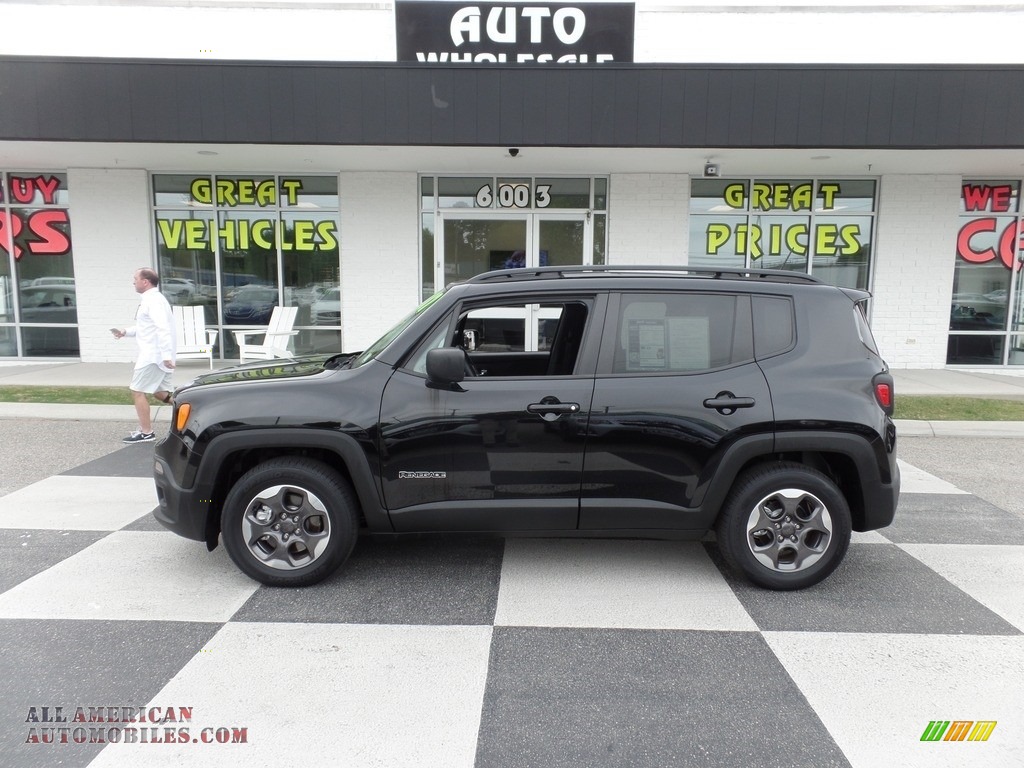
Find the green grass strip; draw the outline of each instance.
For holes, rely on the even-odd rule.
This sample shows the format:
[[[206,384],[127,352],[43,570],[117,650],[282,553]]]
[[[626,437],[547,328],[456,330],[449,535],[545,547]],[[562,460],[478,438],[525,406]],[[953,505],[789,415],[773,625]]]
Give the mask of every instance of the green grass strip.
[[[938,421],[1024,421],[1024,401],[965,397],[959,396],[902,396],[897,393],[894,417],[900,419]]]
[[[74,387],[30,385],[0,385],[0,402],[27,403],[105,404],[120,405],[131,405],[133,401],[127,387],[98,387],[90,386]]]

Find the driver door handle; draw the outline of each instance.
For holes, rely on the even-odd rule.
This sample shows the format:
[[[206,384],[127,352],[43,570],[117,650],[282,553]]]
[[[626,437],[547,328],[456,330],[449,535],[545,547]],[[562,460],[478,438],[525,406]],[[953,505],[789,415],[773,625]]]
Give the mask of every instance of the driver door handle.
[[[529,404],[526,409],[530,413],[540,415],[545,421],[553,421],[565,414],[574,414],[580,412],[580,405],[577,403],[563,403],[557,400],[557,398],[549,396],[544,398],[541,402]]]
[[[564,414],[565,413],[578,413],[580,409],[579,403],[535,403],[527,406],[527,411],[531,413],[543,414],[548,413]]]

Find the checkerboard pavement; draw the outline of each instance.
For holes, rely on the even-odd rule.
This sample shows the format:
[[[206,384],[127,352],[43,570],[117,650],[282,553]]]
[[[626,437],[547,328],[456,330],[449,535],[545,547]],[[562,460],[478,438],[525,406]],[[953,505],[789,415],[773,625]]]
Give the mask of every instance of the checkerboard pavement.
[[[326,583],[304,590],[262,588],[239,573],[225,554],[165,532],[149,514],[156,502],[150,474],[152,447],[135,445],[0,497],[0,766],[259,766],[284,765],[553,768],[559,766],[1024,766],[1024,520],[906,464],[898,522],[881,532],[856,534],[844,564],[825,584],[793,594],[751,588],[726,570],[713,542],[442,538],[386,543],[361,540],[348,564]],[[922,742],[921,736],[931,720],[996,721],[988,741]],[[74,723],[79,707],[83,717],[105,716],[113,722]],[[146,722],[116,722],[143,708]]]

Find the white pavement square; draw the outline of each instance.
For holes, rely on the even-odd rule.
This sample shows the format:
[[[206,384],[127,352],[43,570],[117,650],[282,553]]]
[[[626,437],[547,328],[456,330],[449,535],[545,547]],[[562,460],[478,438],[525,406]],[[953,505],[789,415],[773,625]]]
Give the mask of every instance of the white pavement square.
[[[414,626],[234,623],[226,625],[152,700],[152,705],[194,707],[190,738],[201,738],[202,728],[243,727],[251,737],[245,744],[177,745],[121,744],[107,746],[89,766],[93,768],[133,768],[144,763],[148,766],[248,766],[318,765],[394,768],[473,768],[487,673],[492,628],[488,626]]]
[[[260,586],[239,572],[221,547],[210,554],[203,545],[166,532],[118,531],[107,536],[39,574],[0,594],[0,618],[90,619],[170,621],[226,622]]]
[[[0,498],[0,528],[15,529],[23,528],[65,530],[118,530],[152,511],[159,504],[152,478],[124,477],[115,478],[105,477],[55,475],[20,489]]]
[[[1024,637],[766,632],[764,637],[854,767],[895,766],[902,768],[986,768],[1024,765],[1024,742],[1020,738],[1024,724]],[[921,742],[921,737],[932,720],[997,721],[997,726],[987,742]]]
[[[923,470],[898,459],[901,475],[901,494],[920,494],[924,493],[939,494],[967,494],[968,492],[960,489],[950,483],[935,476]]]
[[[925,544],[904,544],[900,547],[1019,629],[1024,632],[1024,546]],[[1024,680],[1022,680],[1020,705],[1024,709]]]
[[[690,542],[509,539],[506,543],[494,625],[754,631],[758,629],[700,543]]]

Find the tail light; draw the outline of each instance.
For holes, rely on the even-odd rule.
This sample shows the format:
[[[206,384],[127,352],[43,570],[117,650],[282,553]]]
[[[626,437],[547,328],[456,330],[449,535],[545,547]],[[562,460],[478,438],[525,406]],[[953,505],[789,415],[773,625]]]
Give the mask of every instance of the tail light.
[[[895,397],[894,388],[894,383],[890,374],[877,374],[872,381],[874,395],[877,402],[886,414],[890,416],[893,414]]]

